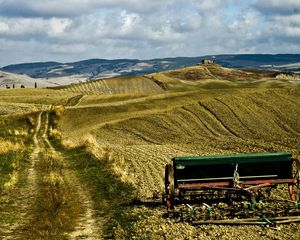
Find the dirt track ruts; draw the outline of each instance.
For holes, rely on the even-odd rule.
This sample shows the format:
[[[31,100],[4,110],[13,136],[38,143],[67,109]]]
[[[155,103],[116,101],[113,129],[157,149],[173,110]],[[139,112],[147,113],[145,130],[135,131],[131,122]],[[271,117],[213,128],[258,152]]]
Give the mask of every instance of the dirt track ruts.
[[[83,210],[84,214],[80,215],[78,221],[74,231],[69,234],[68,238],[71,239],[98,239],[99,233],[96,226],[96,221],[94,217],[94,211],[92,206],[92,202],[88,192],[85,186],[84,188],[76,177],[74,173],[69,170],[64,171],[66,180],[73,185],[77,192],[79,196],[78,202]],[[53,153],[58,154],[63,156],[63,154],[55,149],[51,143],[48,138],[49,118],[49,112],[45,112],[45,122],[44,129],[42,137],[44,142],[46,143],[48,147]]]

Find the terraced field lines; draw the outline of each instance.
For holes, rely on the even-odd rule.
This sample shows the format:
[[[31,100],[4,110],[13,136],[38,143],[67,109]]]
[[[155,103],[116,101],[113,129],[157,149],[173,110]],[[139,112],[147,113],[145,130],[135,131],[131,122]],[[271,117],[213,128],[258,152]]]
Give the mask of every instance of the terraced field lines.
[[[105,90],[106,88],[106,93],[112,94],[114,92],[112,90],[108,85],[106,80],[102,80],[101,84],[102,83],[103,83]]]
[[[96,82],[94,81],[90,81],[92,82],[89,82],[91,89],[92,90],[94,94],[99,94],[100,92],[97,87],[96,84]]]

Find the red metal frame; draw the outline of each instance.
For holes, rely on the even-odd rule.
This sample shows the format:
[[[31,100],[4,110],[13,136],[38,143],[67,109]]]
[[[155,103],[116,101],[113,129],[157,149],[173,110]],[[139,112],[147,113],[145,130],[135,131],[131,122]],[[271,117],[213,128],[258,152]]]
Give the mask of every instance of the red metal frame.
[[[294,184],[296,183],[296,179],[292,178],[293,179],[279,179],[259,180],[251,180],[241,181],[239,185],[241,186],[248,185],[254,185],[252,186],[258,185],[262,185],[259,187],[263,187],[275,184],[281,184],[285,183]],[[188,189],[186,190],[193,189],[203,188],[216,187],[231,187],[232,185],[232,181],[225,181],[223,182],[217,182],[201,183],[197,183],[179,184],[178,187],[180,189]]]

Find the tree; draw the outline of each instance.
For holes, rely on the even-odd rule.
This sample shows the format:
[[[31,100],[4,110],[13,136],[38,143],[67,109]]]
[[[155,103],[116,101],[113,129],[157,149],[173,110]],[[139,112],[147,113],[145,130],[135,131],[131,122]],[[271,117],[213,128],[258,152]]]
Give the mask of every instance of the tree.
[[[35,81],[35,88],[37,88],[37,83]]]

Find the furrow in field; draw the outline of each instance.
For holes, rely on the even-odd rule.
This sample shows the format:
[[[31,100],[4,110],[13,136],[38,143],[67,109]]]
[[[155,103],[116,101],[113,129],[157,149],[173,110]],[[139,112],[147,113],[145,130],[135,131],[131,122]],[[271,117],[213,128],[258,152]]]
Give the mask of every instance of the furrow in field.
[[[212,115],[215,120],[217,123],[219,125],[225,130],[235,137],[240,138],[234,131],[227,127],[217,115],[215,112],[205,105],[203,103],[199,102],[199,104],[206,112],[208,114]]]
[[[232,114],[234,119],[236,119],[239,123],[239,125],[235,125],[237,129],[243,128],[250,132],[250,133],[254,133],[253,132],[248,126],[241,118],[231,106],[223,100],[216,98],[215,100],[219,102],[220,104],[225,106],[225,108],[229,110],[230,114]],[[231,120],[233,119],[231,118],[230,118]],[[238,106],[237,107],[238,109]]]
[[[276,131],[283,135],[287,134],[285,133],[292,134],[296,133],[285,123],[279,118],[281,118],[280,113],[276,113],[276,111],[273,104],[277,104],[275,103],[274,103],[271,105],[264,101],[263,96],[258,97],[256,96],[249,96],[249,97],[252,101],[255,104],[261,109],[265,110],[262,114],[261,116],[265,115],[269,120],[270,118],[270,123],[274,131],[276,128]]]
[[[218,136],[212,128],[201,119],[193,110],[189,109],[189,107],[185,106],[187,107],[182,107],[183,110],[187,111],[192,118],[196,119],[196,121],[200,123],[202,126],[202,130],[201,135],[204,134],[206,135],[203,135],[209,138],[213,139],[213,138]]]
[[[299,136],[299,130],[295,128],[295,125],[290,121],[295,117],[299,116],[300,112],[298,108],[297,107],[299,104],[292,103],[288,106],[293,109],[295,109],[293,111],[288,113],[289,114],[283,114],[281,109],[287,107],[286,102],[282,101],[282,97],[276,97],[279,95],[272,92],[272,100],[274,101],[271,101],[262,96],[260,99],[265,109],[268,109],[271,114],[273,114],[273,118],[274,118],[279,127],[283,129],[288,133],[295,136]]]
[[[94,81],[90,82],[90,83],[95,94],[100,94],[102,92],[101,89],[97,88],[99,87],[97,86],[95,81]]]

